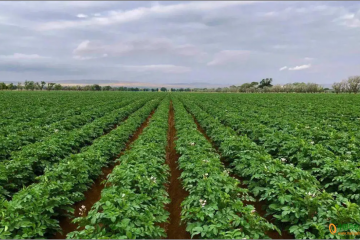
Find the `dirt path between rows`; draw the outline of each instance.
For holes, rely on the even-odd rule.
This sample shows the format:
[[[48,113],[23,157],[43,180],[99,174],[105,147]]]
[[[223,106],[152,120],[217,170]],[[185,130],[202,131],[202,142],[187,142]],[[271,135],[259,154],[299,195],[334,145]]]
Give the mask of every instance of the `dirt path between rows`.
[[[170,213],[169,223],[164,226],[167,233],[167,239],[190,239],[190,234],[186,230],[186,225],[181,223],[181,204],[188,194],[183,188],[180,179],[181,171],[178,167],[178,163],[177,162],[180,156],[176,151],[175,146],[176,132],[174,116],[174,109],[171,101],[170,105],[169,116],[168,125],[169,123],[168,142],[166,158],[166,162],[169,166],[171,175],[170,180],[168,191],[171,202],[166,208]]]
[[[84,193],[85,199],[82,201],[76,203],[72,206],[75,210],[73,217],[81,217],[79,210],[82,206],[85,206],[85,214],[82,216],[87,215],[91,208],[96,202],[100,200],[101,196],[101,192],[105,186],[102,182],[107,179],[108,174],[110,174],[116,165],[120,164],[120,162],[115,162],[117,163],[111,165],[107,167],[102,167],[102,175],[98,178],[95,181],[90,188]],[[62,228],[62,233],[58,232],[54,237],[56,239],[65,239],[67,234],[77,229],[78,225],[71,222],[73,218],[67,217],[62,217],[59,219],[61,230]],[[132,144],[139,136],[143,132],[144,128],[148,126],[150,120],[155,111],[154,109],[147,118],[136,131],[129,139],[124,150],[123,150],[112,160],[114,161],[122,155],[123,155],[125,151],[130,149]]]
[[[266,216],[266,204],[260,201],[250,193],[248,194],[253,197],[256,201],[257,202],[253,202],[243,201],[244,205],[253,205],[260,216],[266,219],[270,222],[272,222],[272,216]],[[209,142],[220,156],[222,162],[226,168],[230,168],[229,163],[224,160],[221,156],[221,154],[218,148],[208,135],[207,135],[205,131],[200,125],[194,116],[190,113],[189,113],[192,117],[197,126],[198,131],[202,133],[203,135]],[[272,239],[294,239],[294,236],[290,234],[286,231],[281,231],[281,236],[276,230],[272,230],[265,233]],[[247,189],[247,185],[243,184],[243,179],[240,177],[231,173],[230,176],[235,178],[239,180],[241,182],[240,183],[239,187]]]

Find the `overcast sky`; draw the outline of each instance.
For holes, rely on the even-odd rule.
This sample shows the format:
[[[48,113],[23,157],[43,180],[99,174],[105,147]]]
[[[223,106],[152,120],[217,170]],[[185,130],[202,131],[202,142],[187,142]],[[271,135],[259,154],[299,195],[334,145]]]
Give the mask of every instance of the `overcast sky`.
[[[100,1],[84,2],[10,2],[0,2],[0,81],[61,81],[72,84],[97,82],[103,84],[121,82],[140,82],[144,85],[169,84],[179,85],[193,83],[204,86],[240,84],[247,82],[259,81],[263,78],[272,77],[275,83],[282,83],[302,81],[329,84],[343,79],[351,75],[360,74],[360,2],[243,2],[182,2],[178,1],[166,2],[106,2]]]

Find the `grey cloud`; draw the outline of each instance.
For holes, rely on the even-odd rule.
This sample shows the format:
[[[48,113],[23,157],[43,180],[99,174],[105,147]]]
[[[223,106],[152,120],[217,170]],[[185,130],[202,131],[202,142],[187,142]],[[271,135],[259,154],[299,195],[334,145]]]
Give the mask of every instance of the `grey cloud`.
[[[132,81],[158,84],[165,83],[169,84],[198,82],[205,84],[232,84],[239,85],[246,81],[257,81],[265,77],[272,77],[276,84],[295,81],[311,81],[321,83],[332,83],[353,74],[358,74],[360,56],[357,50],[360,46],[359,17],[360,2],[182,2],[4,2],[0,2],[0,56],[0,76],[15,81],[26,79],[28,77],[42,79],[79,81],[83,79],[108,79],[112,81]],[[311,67],[301,70],[289,70],[303,68],[304,64]],[[88,17],[78,18],[79,13]],[[283,71],[278,70],[287,66]],[[47,58],[36,58],[42,56]]]

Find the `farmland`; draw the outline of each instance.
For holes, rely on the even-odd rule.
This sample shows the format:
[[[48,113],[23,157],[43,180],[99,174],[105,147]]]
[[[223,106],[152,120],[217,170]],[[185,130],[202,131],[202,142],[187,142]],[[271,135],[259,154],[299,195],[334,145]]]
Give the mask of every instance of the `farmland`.
[[[227,238],[305,238],[310,239],[355,238],[360,226],[360,130],[360,96],[347,94],[257,94],[130,92],[0,92],[0,239],[57,238],[83,239],[100,238],[122,239],[129,238]],[[329,224],[337,226],[352,224],[345,232],[355,233],[343,235],[329,231]]]

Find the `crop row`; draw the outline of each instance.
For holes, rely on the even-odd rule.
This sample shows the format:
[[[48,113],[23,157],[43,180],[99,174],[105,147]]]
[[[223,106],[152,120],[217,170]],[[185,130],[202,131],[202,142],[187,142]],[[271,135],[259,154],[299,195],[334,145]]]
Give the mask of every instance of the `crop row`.
[[[218,99],[205,101],[201,97],[201,104],[211,105],[219,110],[216,112],[221,112],[220,118],[222,116],[229,126],[234,126],[239,131],[256,139],[260,139],[262,134],[273,134],[278,132],[288,134],[294,138],[303,139],[309,143],[320,144],[325,148],[337,155],[341,155],[347,158],[358,159],[360,156],[360,151],[356,146],[360,144],[359,137],[360,137],[359,130],[360,117],[358,120],[353,116],[340,117],[332,122],[328,119],[317,115],[318,111],[305,110],[313,115],[309,116],[302,111],[297,114],[296,110],[302,106],[293,107],[289,110],[283,110],[271,111],[263,107],[261,108],[257,106],[244,104],[235,104],[239,102],[230,103],[232,102]],[[345,128],[341,130],[335,129],[337,125],[341,125]],[[229,115],[231,119],[224,118]]]
[[[238,136],[235,131],[225,126],[219,121],[201,109],[191,101],[183,99],[187,110],[193,114],[214,142],[219,146],[219,150],[224,158],[231,163],[234,173],[248,180],[246,182],[250,191],[262,201],[269,205],[266,210],[268,215],[273,216],[276,225],[282,230],[286,230],[295,235],[295,238],[333,238],[334,236],[328,230],[330,222],[336,225],[348,223],[360,224],[360,218],[359,206],[343,199],[337,194],[330,194],[324,190],[319,182],[310,173],[289,164],[285,164],[280,160],[274,159],[260,146],[259,146],[246,136]]]
[[[168,127],[169,100],[167,97],[160,105],[150,120],[149,124],[144,130],[137,140],[133,142],[128,150],[117,160],[119,163],[108,176],[106,183],[106,187],[102,190],[100,201],[96,202],[86,217],[81,217],[75,220],[83,230],[75,231],[68,234],[67,237],[73,239],[95,239],[108,238],[113,239],[152,238],[157,238],[166,237],[165,230],[159,225],[167,222],[169,214],[165,209],[165,204],[170,202],[165,185],[168,181],[169,173],[169,166],[165,163]]]
[[[72,205],[77,202],[83,199],[83,192],[87,190],[95,178],[101,174],[101,168],[111,163],[114,158],[124,149],[129,138],[159,103],[159,99],[153,99],[147,103],[140,109],[133,114],[131,114],[127,120],[109,133],[95,140],[93,144],[80,153],[71,155],[58,163],[47,169],[43,175],[38,178],[38,183],[33,184],[23,189],[14,195],[11,201],[1,200],[0,205],[0,238],[41,238],[53,236],[54,233],[60,230],[59,223],[57,218],[63,215],[63,211],[73,212]]]
[[[94,109],[100,108],[107,105],[111,105],[120,101],[113,101],[108,103],[100,102],[92,102],[90,105],[90,102],[79,103],[78,107],[72,106],[74,107],[69,109],[66,105],[62,110],[56,107],[47,110],[49,115],[34,119],[29,122],[23,122],[18,118],[13,119],[14,123],[12,124],[8,124],[2,127],[0,131],[0,136],[5,137],[14,135],[19,134],[21,135],[26,134],[27,131],[37,130],[39,128],[45,128],[54,123],[67,119],[67,118],[82,114],[84,112],[90,111]],[[71,104],[75,105],[74,103]]]
[[[92,95],[86,94],[74,94],[62,93],[60,98],[58,93],[53,94],[43,93],[39,94],[29,93],[16,93],[14,94],[2,94],[0,97],[3,107],[0,119],[0,126],[2,126],[0,133],[1,135],[5,135],[24,130],[30,127],[33,127],[47,125],[74,115],[80,114],[84,108],[90,107],[89,109],[108,103],[118,102],[122,99],[123,95],[119,96]]]
[[[357,157],[350,157],[353,155],[359,156],[355,152],[359,152],[355,144],[355,137],[352,144],[348,144],[352,148],[347,150],[345,156],[337,155],[329,150],[321,144],[317,144],[313,142],[305,140],[299,137],[295,137],[284,131],[275,131],[264,126],[252,124],[242,125],[243,121],[239,119],[237,114],[233,113],[224,113],[221,109],[203,103],[197,102],[197,104],[210,114],[218,117],[223,123],[237,131],[238,134],[243,134],[242,129],[247,128],[248,132],[256,133],[248,135],[251,140],[255,141],[265,149],[274,158],[280,159],[286,164],[294,164],[295,166],[308,171],[319,180],[322,186],[330,193],[339,193],[354,202],[360,205],[360,190],[358,186],[360,185],[360,165]]]
[[[50,136],[43,141],[32,144],[25,147],[20,151],[14,153],[11,159],[6,161],[0,162],[0,189],[0,193],[4,196],[10,196],[21,188],[21,186],[26,186],[33,182],[36,178],[36,176],[41,175],[46,167],[51,167],[51,165],[59,161],[70,154],[75,153],[84,146],[91,144],[93,140],[99,137],[105,132],[109,130],[116,124],[122,122],[125,118],[145,104],[147,100],[146,98],[128,105],[128,106],[115,110],[96,120],[80,128],[70,131],[55,134]]]
[[[204,95],[196,97],[213,102],[217,105],[221,105],[224,103],[237,109],[237,114],[246,116],[249,119],[256,119],[261,116],[263,122],[274,127],[281,129],[285,126],[293,128],[298,125],[307,126],[310,122],[312,127],[317,127],[321,130],[332,130],[348,132],[355,132],[359,130],[360,115],[358,109],[358,98],[349,96],[345,97],[338,96],[324,95],[311,96],[307,95],[265,95],[261,96],[239,95],[221,95],[214,98]],[[312,129],[314,131],[318,129]]]
[[[184,189],[189,192],[189,195],[182,204],[182,221],[186,222],[187,226],[186,230],[190,232],[192,237],[198,235],[203,238],[267,238],[265,232],[276,227],[257,214],[252,205],[244,205],[243,200],[248,201],[252,199],[248,194],[247,189],[241,188],[239,180],[229,176],[229,171],[224,168],[219,155],[203,135],[198,131],[193,119],[187,112],[180,101],[174,98],[175,121],[175,125],[177,132],[176,148],[181,156],[178,161],[180,170],[182,170],[181,179]]]
[[[31,128],[27,128],[25,132],[16,132],[12,134],[5,136],[0,136],[0,161],[8,158],[11,156],[12,152],[21,149],[25,145],[33,143],[38,141],[43,140],[42,138],[56,134],[62,134],[63,131],[67,131],[78,128],[93,121],[98,118],[112,111],[125,106],[133,101],[128,100],[120,103],[114,103],[107,106],[95,106],[95,109],[89,109],[84,111],[79,115],[72,116],[60,121],[54,123],[50,125],[46,125],[42,127],[37,126]]]

